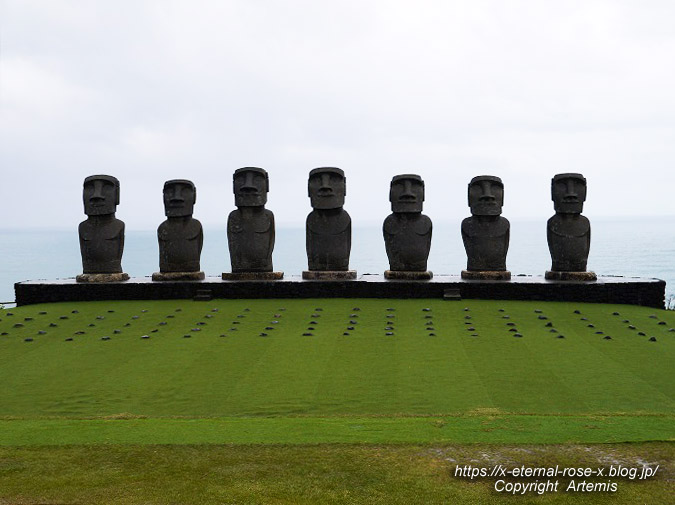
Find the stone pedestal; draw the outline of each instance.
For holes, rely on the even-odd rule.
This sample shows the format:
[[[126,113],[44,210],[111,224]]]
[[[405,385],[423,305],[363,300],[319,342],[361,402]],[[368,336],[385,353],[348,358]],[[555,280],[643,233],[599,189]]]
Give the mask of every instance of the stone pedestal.
[[[486,271],[476,271],[462,270],[461,274],[461,278],[465,280],[502,280],[507,281],[511,279],[511,272],[506,270]]]
[[[357,273],[355,270],[335,271],[328,271],[310,270],[308,271],[303,271],[302,276],[303,280],[320,280],[324,281],[337,280],[353,280],[357,278]]]
[[[234,281],[260,281],[279,280],[283,279],[284,272],[225,272],[221,274],[223,280]]]
[[[96,274],[81,274],[76,276],[76,282],[81,283],[98,283],[121,282],[129,280],[129,275],[126,273],[98,273]]]
[[[597,276],[595,272],[589,271],[578,272],[558,271],[546,271],[545,275],[545,279],[549,280],[564,281],[581,281],[585,282],[597,280]]]
[[[385,279],[390,280],[431,280],[433,277],[433,273],[430,271],[407,271],[389,270],[385,270],[384,275]]]
[[[205,275],[203,271],[197,271],[195,272],[156,272],[152,274],[152,281],[199,281],[205,279]]]

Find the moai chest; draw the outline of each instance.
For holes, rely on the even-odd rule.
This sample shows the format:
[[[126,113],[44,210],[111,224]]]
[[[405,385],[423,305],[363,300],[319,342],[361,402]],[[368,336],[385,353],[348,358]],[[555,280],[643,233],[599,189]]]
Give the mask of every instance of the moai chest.
[[[408,271],[426,271],[431,242],[432,224],[428,217],[419,213],[394,213],[386,218],[383,227],[386,251],[389,259],[391,270]]]
[[[160,272],[187,272],[200,271],[200,257],[203,240],[203,233],[201,224],[198,220],[191,218],[169,218],[158,227],[158,237],[160,252]]]
[[[502,217],[492,218],[485,218],[481,216],[472,216],[464,220],[461,227],[463,239],[467,255],[467,270],[482,271],[495,271],[506,270],[506,259],[509,243],[510,225],[507,219]]]
[[[272,212],[265,209],[259,212],[244,214],[240,208],[230,214],[228,221],[228,240],[233,272],[258,271],[272,271],[272,262],[271,258],[274,244],[274,221]]]
[[[84,273],[122,273],[121,262],[124,244],[124,223],[114,218],[103,221],[99,219],[90,218],[80,223],[78,231]]]
[[[548,220],[547,231],[548,244],[551,255],[554,271],[585,271],[590,247],[590,221],[583,215],[567,215],[557,214]]]
[[[312,211],[308,216],[306,230],[306,242],[309,266],[309,270],[348,270],[351,245],[351,219],[348,213],[343,209],[317,210]]]

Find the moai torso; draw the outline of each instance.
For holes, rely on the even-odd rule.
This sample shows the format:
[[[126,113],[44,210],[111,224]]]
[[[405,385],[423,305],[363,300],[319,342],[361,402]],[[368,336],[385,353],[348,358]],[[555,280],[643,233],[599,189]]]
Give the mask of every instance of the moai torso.
[[[122,273],[121,259],[123,254],[125,224],[120,220],[115,218],[114,214],[107,216],[91,216],[80,224],[78,229],[83,268],[83,273],[87,274],[110,273]]]
[[[581,174],[557,174],[552,181],[552,196],[556,212],[547,222],[547,241],[552,260],[552,271],[565,272],[585,272],[590,248],[590,222],[585,216],[581,215],[586,194],[586,181]]]
[[[391,271],[426,271],[432,236],[432,223],[430,218],[422,214],[422,209],[424,198],[424,184],[420,176],[412,174],[406,174],[393,177],[390,187],[390,199],[393,213],[386,218],[383,225],[383,234]]]
[[[336,209],[314,210],[308,215],[306,223],[306,246],[309,270],[344,271],[349,270],[349,261],[351,246],[351,219],[348,213],[342,208]]]
[[[115,177],[104,175],[97,175],[85,178],[83,189],[83,200],[85,212],[88,218],[79,225],[78,230],[80,247],[84,274],[97,274],[118,273],[122,272],[121,260],[124,246],[124,236],[125,224],[120,220],[115,218],[116,207],[119,202],[119,182]]]
[[[257,272],[272,272],[273,268],[272,257],[275,239],[275,226],[273,213],[265,208],[269,186],[268,174],[264,169],[255,167],[245,167],[235,171],[233,178],[233,187],[237,209],[231,212],[228,218],[227,232],[231,263],[232,273]]]
[[[467,256],[467,271],[497,271],[506,270],[506,258],[509,244],[510,224],[506,218],[499,216],[472,216],[463,220],[461,227],[462,236]]]
[[[200,272],[200,258],[203,242],[203,231],[201,223],[192,217],[193,210],[196,199],[196,189],[192,181],[182,180],[172,180],[165,183],[163,193],[166,219],[159,227],[157,232],[159,247],[160,272],[164,273],[177,272]]]
[[[504,192],[503,184],[500,178],[493,176],[477,176],[472,179],[468,188],[468,200],[472,216],[464,219],[461,225],[462,238],[467,256],[467,271],[506,271],[506,258],[509,246],[510,230],[510,224],[508,220],[500,215],[502,211]]]
[[[262,207],[242,207],[231,212],[228,219],[227,232],[232,269],[233,273],[246,272],[269,272],[273,270],[272,258],[275,236],[274,216],[272,212]]]
[[[200,271],[200,258],[203,242],[203,231],[201,223],[192,217],[185,218],[169,218],[160,225],[157,232],[160,252],[160,272],[195,272]]]
[[[547,239],[552,259],[552,271],[564,271],[581,272],[586,271],[590,245],[590,222],[585,216],[578,214],[556,214],[547,221]]]

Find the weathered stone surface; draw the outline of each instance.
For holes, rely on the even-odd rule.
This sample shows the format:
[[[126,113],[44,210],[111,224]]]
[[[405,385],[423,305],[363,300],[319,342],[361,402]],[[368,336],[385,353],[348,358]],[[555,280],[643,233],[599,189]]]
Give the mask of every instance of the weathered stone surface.
[[[111,273],[109,274],[81,274],[76,276],[76,281],[83,283],[96,283],[119,282],[126,281],[129,279],[129,275],[125,273]]]
[[[157,232],[159,247],[159,253],[160,273],[198,273],[200,269],[200,257],[203,244],[203,231],[201,223],[192,217],[194,206],[196,202],[196,188],[190,180],[176,179],[165,182],[163,190],[163,200],[167,219],[160,225]],[[159,276],[153,275],[153,280],[167,280]]]
[[[73,278],[54,281],[28,281],[15,284],[15,299],[18,305],[72,301],[110,300],[193,299],[200,291],[207,291],[210,299],[348,298],[384,298],[447,299],[448,293],[456,294],[456,299],[526,300],[627,304],[664,308],[665,296],[665,282],[657,279],[610,277],[598,277],[597,282],[566,282],[545,280],[543,276],[513,276],[510,282],[496,281],[464,281],[458,276],[435,275],[431,281],[415,283],[413,290],[409,283],[386,281],[382,275],[362,275],[356,280],[334,281],[303,281],[296,277],[282,280],[253,282],[225,282],[219,277],[208,277],[203,282],[180,282],[160,283],[144,277],[118,283],[77,283]],[[421,312],[422,316],[434,313],[428,310]]]
[[[324,167],[312,170],[309,175],[308,186],[308,193],[314,210],[308,215],[306,223],[306,247],[309,271],[349,271],[349,260],[351,248],[351,219],[349,215],[343,208],[346,192],[346,179],[341,169],[332,167]]]
[[[432,234],[432,223],[429,217],[422,214],[424,195],[424,183],[419,175],[411,174],[404,174],[393,177],[390,186],[390,193],[389,197],[393,213],[386,218],[383,224],[383,233],[387,255],[389,260],[390,268],[389,272],[395,271],[414,272],[426,272]]]
[[[591,233],[589,220],[581,214],[587,191],[586,180],[581,174],[573,173],[563,173],[553,177],[551,187],[551,194],[556,214],[547,221],[547,241],[552,260],[551,272],[586,272],[587,262],[590,246]],[[585,280],[594,280],[594,274]],[[550,277],[547,271],[546,278],[553,279],[557,277]],[[570,280],[584,280],[578,277]]]
[[[504,195],[503,183],[499,177],[483,175],[474,177],[468,185],[468,202],[471,209],[472,216],[464,219],[461,225],[462,238],[467,255],[467,267],[465,271],[484,271],[489,272],[506,271],[506,258],[509,246],[510,224],[506,218],[501,217]]]
[[[272,256],[275,240],[275,226],[273,213],[265,208],[269,186],[269,178],[267,173],[264,169],[255,167],[246,167],[236,170],[233,176],[233,187],[237,209],[231,212],[228,218],[227,232],[231,263],[232,273],[257,272],[273,272]]]
[[[476,271],[462,270],[461,274],[461,278],[467,280],[511,280],[511,272],[506,270],[488,271],[484,270],[480,271]]]
[[[195,272],[156,272],[152,274],[152,281],[199,281],[205,279],[205,273],[202,271],[197,271]]]
[[[85,214],[89,217],[80,224],[78,230],[83,269],[83,274],[105,274],[122,273],[121,261],[124,245],[124,222],[115,218],[116,207],[119,203],[119,181],[114,177],[106,175],[96,175],[85,178],[83,186],[83,199]],[[82,282],[93,282],[80,275]],[[108,282],[104,280],[98,280],[94,282]]]
[[[427,270],[423,271],[412,271],[390,270],[385,270],[384,275],[385,279],[390,280],[431,280],[433,277],[433,273]]]
[[[562,281],[597,281],[597,275],[593,272],[577,272],[555,271],[546,271],[545,275],[545,279],[549,280]]]
[[[302,280],[351,280],[356,279],[358,273],[354,270],[343,270],[337,271],[321,270],[302,271]]]
[[[222,279],[231,281],[264,280],[278,280],[283,279],[283,272],[235,272],[231,273],[222,273]]]

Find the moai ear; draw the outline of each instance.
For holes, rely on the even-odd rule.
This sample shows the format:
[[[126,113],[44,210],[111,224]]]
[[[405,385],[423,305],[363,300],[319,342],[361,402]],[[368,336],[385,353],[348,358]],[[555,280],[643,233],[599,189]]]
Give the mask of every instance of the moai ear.
[[[115,184],[114,182],[115,188],[115,204],[118,205],[120,204],[120,185],[119,180],[115,179]]]

